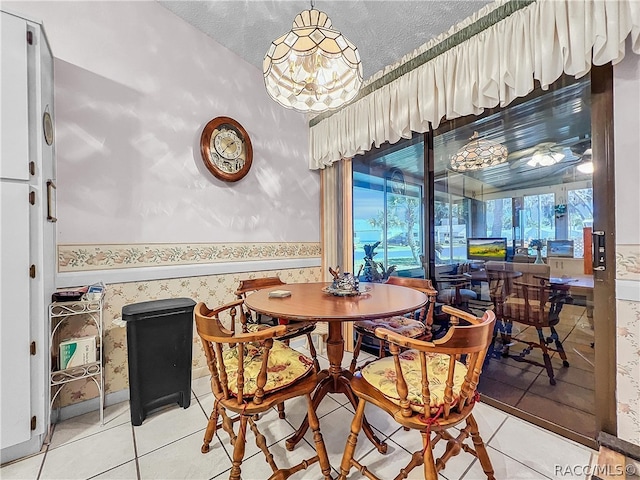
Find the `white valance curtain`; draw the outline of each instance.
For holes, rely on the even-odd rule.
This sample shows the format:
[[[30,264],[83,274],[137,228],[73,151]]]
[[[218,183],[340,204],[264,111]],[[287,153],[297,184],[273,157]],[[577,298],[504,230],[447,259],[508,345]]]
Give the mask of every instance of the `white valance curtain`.
[[[507,0],[498,0],[405,57],[399,62],[374,75],[362,89],[375,83],[386,83],[335,113],[312,119],[310,133],[310,169],[323,168],[343,158],[351,158],[385,142],[395,143],[402,138],[410,138],[413,132],[427,132],[430,122],[435,129],[443,118],[451,119],[471,114],[479,114],[486,108],[506,105],[516,98],[525,96],[534,89],[534,78],[545,89],[564,73],[578,78],[589,72],[591,66],[621,61],[625,54],[625,41],[631,33],[631,50],[640,55],[640,0],[537,0],[441,54],[413,68],[411,62],[456,34],[511,3]],[[387,84],[385,78],[398,76]]]

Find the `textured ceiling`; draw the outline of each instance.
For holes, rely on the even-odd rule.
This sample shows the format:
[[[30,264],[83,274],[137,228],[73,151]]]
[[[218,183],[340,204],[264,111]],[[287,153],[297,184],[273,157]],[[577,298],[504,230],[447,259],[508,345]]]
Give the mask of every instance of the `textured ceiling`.
[[[368,78],[381,69],[396,62],[403,56],[456,24],[491,2],[486,0],[423,0],[407,1],[385,0],[365,1],[351,0],[325,1],[319,0],[314,2],[314,8],[326,12],[335,27],[357,46],[362,60],[364,79]],[[272,41],[290,30],[294,18],[301,11],[309,8],[311,4],[305,1],[275,0],[238,0],[234,1],[218,0],[176,1],[159,1],[163,6],[208,35],[261,70],[263,57]]]

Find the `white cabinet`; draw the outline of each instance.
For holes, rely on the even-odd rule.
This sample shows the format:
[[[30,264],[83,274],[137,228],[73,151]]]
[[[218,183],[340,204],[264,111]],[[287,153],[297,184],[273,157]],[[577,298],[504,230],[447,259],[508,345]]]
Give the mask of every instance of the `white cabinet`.
[[[584,274],[584,259],[580,258],[569,258],[551,257],[546,260],[550,267],[551,272],[551,276],[558,277],[566,276],[569,277]]]
[[[0,19],[1,45],[0,95],[1,112],[0,135],[0,417],[2,424],[0,431],[0,459],[2,463],[39,451],[47,433],[49,418],[49,371],[47,307],[54,289],[55,245],[55,224],[46,218],[54,207],[47,204],[47,182],[55,180],[53,128],[48,129],[46,139],[43,125],[54,125],[43,118],[54,119],[53,90],[53,58],[40,24],[2,10]]]
[[[15,16],[8,15],[3,12],[0,29],[1,45],[1,62],[2,80],[0,84],[2,105],[1,114],[0,159],[0,179],[12,179],[29,180],[28,162],[17,159],[27,159],[29,154],[28,123],[27,34],[27,26],[25,20]]]
[[[0,216],[2,223],[2,229],[0,233],[0,262],[1,266],[0,285],[0,337],[2,344],[0,351],[0,377],[2,384],[0,395],[0,408],[2,423],[0,438],[2,446],[28,441],[31,435],[30,424],[31,411],[30,404],[30,353],[28,347],[30,328],[28,317],[29,293],[29,224],[22,219],[29,219],[28,202],[29,184],[17,182],[0,182]]]

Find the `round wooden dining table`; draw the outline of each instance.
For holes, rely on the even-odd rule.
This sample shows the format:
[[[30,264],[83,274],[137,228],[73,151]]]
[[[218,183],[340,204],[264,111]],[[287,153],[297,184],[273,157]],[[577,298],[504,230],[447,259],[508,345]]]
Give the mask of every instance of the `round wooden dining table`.
[[[342,333],[342,322],[384,318],[418,310],[427,303],[428,299],[424,293],[402,286],[373,283],[361,284],[361,290],[368,290],[356,296],[335,296],[322,290],[331,283],[298,283],[261,290],[249,295],[245,301],[246,306],[252,310],[272,317],[296,321],[328,321],[327,355],[330,365],[329,369],[322,370],[318,375],[318,384],[313,395],[313,408],[317,408],[323,398],[329,393],[341,393],[346,395],[353,406],[357,407],[358,400],[350,387],[351,372],[343,368],[344,340]],[[287,449],[292,450],[303,437],[308,427],[308,420],[306,416],[300,427],[286,442]],[[381,453],[386,453],[387,444],[379,440],[365,419],[363,429],[367,436]],[[268,296],[271,290],[287,290],[291,292],[290,296],[277,298]]]

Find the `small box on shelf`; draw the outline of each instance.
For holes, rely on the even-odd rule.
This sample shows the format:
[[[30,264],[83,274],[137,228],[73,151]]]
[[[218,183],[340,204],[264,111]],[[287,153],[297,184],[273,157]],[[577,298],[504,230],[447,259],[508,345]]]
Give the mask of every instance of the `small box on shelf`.
[[[86,293],[87,287],[79,288],[80,289],[57,291],[52,294],[52,302],[65,302],[80,301],[85,293]]]
[[[97,361],[96,335],[84,337],[66,340],[60,343],[59,348],[60,354],[59,359],[60,363],[59,366],[60,370],[64,370],[70,368],[88,364]]]
[[[89,286],[87,292],[84,297],[88,301],[97,301],[101,300],[102,296],[104,295],[105,287],[103,283],[94,284]]]

